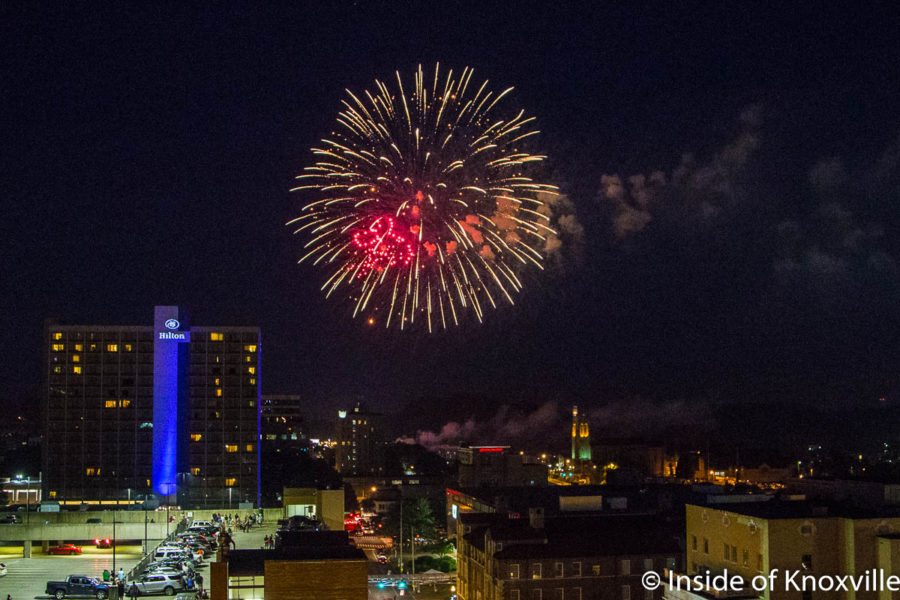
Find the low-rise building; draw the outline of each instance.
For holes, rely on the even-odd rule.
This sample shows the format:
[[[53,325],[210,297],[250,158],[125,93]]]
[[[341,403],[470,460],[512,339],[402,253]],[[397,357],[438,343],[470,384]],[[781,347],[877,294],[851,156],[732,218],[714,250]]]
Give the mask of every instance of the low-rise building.
[[[523,453],[512,452],[509,446],[473,446],[459,448],[458,455],[459,466],[458,483],[459,487],[548,486],[548,468],[536,458]]]
[[[804,501],[771,500],[766,502],[686,506],[686,566],[688,575],[727,572],[749,582],[757,575],[767,575],[776,568],[778,575],[774,589],[768,589],[761,595],[768,599],[808,600],[822,594],[810,590],[806,592],[787,588],[784,584],[788,573],[803,575],[860,576],[880,568],[885,574],[897,574],[900,563],[900,512],[895,508],[865,510],[836,506],[819,505]],[[875,590],[829,592],[828,597],[861,600],[890,599]]]
[[[680,526],[652,516],[595,515],[545,517],[542,509],[534,509],[523,518],[511,518],[507,515],[476,513],[462,515],[458,546],[457,592],[460,600],[650,600],[661,598],[661,591],[644,593],[640,578],[647,570],[661,573],[666,569],[678,569],[682,562],[682,545],[679,535]]]
[[[222,552],[222,559],[211,564],[210,600],[227,600],[231,598],[252,598],[260,600],[368,600],[368,566],[363,550],[350,546],[346,532],[341,531],[294,532],[280,540],[275,549],[233,550]]]

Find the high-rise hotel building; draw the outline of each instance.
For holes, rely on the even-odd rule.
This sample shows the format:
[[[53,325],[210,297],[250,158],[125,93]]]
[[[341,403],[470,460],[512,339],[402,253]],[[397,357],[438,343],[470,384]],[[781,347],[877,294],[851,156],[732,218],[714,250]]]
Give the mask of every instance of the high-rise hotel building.
[[[72,501],[105,501],[133,499],[154,494],[163,501],[188,506],[236,506],[241,502],[259,502],[260,374],[260,332],[258,327],[192,326],[184,310],[176,306],[156,306],[153,326],[65,325],[48,322],[45,333],[47,350],[43,466],[43,492],[45,500]]]

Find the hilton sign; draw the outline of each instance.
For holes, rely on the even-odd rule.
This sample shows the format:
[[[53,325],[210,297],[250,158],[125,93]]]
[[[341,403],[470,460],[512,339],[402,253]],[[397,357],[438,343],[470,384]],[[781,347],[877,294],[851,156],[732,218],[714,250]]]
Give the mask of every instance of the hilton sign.
[[[187,340],[186,332],[179,332],[165,331],[163,332],[159,332],[159,340]]]

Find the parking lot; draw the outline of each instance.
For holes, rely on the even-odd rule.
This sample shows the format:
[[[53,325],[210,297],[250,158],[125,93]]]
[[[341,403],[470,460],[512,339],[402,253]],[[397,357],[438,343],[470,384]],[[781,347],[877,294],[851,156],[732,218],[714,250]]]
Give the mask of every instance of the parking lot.
[[[113,556],[112,549],[98,549],[93,546],[82,545],[83,555],[68,556],[44,555],[36,544],[30,559],[21,558],[21,548],[4,548],[0,551],[15,550],[15,554],[0,554],[0,561],[7,564],[7,575],[0,578],[0,598],[4,598],[8,594],[15,600],[43,597],[47,580],[63,580],[69,575],[75,574],[100,577],[104,569],[113,570]],[[127,573],[142,557],[140,544],[119,546],[116,550],[116,569],[123,567]]]

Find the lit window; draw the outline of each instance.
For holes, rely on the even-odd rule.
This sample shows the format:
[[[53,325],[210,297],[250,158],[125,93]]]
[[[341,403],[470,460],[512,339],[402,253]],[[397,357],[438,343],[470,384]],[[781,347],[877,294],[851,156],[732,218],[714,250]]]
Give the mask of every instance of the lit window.
[[[107,344],[107,351],[110,352],[117,352],[118,350],[118,345],[116,344]]]
[[[250,378],[249,381],[249,385],[256,385],[256,378]]]
[[[223,393],[221,388],[217,388],[216,392],[216,396],[218,397],[222,397]]]
[[[116,408],[116,400],[106,400],[105,403],[105,408]]]
[[[131,344],[125,344],[125,351],[127,352],[131,352],[133,349]]]
[[[54,366],[53,368],[53,372],[58,374],[62,372],[62,367],[60,366]]]
[[[88,467],[90,468],[86,468],[86,475],[89,476],[95,476],[100,474],[100,469],[98,468]]]
[[[245,357],[245,362],[249,363],[252,362],[252,357],[248,355],[248,356]]]
[[[191,438],[192,441],[197,442],[201,441],[203,436],[201,435],[203,434],[191,434],[190,438]]]
[[[253,452],[254,450],[254,445],[252,444],[247,444],[245,448],[245,451],[248,452]]]
[[[222,333],[212,332],[210,334],[210,340],[213,341],[223,341],[224,337]]]
[[[51,348],[53,352],[59,352],[64,350],[64,344],[52,344]]]
[[[82,368],[80,365],[77,365],[73,366],[73,373],[76,374],[81,374],[82,372]]]
[[[120,400],[105,400],[105,408],[122,408],[129,407],[131,403],[131,399],[124,399]]]
[[[75,344],[74,349],[79,352],[83,351],[83,345],[81,344]]]
[[[252,400],[248,402],[248,406],[253,407],[255,407],[257,402]]]
[[[90,351],[96,351],[97,349],[97,344],[91,344],[89,348]]]
[[[142,422],[139,427],[141,429],[152,429],[153,427],[153,423],[151,422]]]
[[[225,481],[225,485],[229,487],[235,486],[236,482],[236,478],[226,478]]]
[[[150,487],[151,483],[150,479],[147,479],[146,482],[146,486],[149,487]]]
[[[220,378],[215,378],[214,382],[216,386],[219,386],[220,384]]]
[[[238,446],[235,444],[225,444],[225,449],[227,453],[236,453],[238,450]]]
[[[56,340],[61,340],[63,335],[61,332],[55,332],[53,335],[53,339]]]
[[[198,467],[194,467],[190,469],[191,474],[195,476],[199,476],[200,472],[200,468]]]
[[[256,368],[252,366],[250,367],[248,367],[248,373],[251,374],[255,374],[256,372]]]
[[[257,346],[255,345],[247,345],[244,347],[245,351],[253,353],[254,352],[256,352],[257,348]]]
[[[51,498],[55,498],[57,494],[58,493],[54,490],[50,490],[49,493],[49,497]]]
[[[120,408],[124,408],[129,407],[131,403],[131,399],[122,399],[124,400],[119,400],[119,406]]]
[[[80,362],[80,355],[76,354],[73,354],[71,358],[71,361],[75,363]]]

